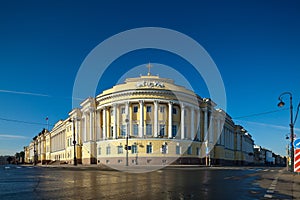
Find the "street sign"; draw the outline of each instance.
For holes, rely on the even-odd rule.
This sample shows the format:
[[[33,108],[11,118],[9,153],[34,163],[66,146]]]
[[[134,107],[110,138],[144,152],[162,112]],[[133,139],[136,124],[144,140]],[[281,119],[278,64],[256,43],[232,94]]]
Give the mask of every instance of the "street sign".
[[[294,143],[294,148],[296,149],[300,149],[300,138],[299,138],[295,140]]]
[[[300,148],[296,149],[294,151],[294,172],[300,172]]]

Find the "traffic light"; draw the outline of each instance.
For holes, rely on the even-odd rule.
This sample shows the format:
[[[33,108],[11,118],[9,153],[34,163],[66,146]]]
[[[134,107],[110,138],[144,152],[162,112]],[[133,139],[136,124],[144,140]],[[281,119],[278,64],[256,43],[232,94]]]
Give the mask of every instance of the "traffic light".
[[[125,144],[125,150],[129,149],[128,148],[127,144],[126,146]]]

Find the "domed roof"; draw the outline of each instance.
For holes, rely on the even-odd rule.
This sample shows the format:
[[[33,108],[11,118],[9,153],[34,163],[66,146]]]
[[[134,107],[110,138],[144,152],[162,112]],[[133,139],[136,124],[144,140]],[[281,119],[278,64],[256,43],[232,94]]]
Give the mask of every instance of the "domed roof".
[[[131,90],[150,90],[148,89],[155,90],[166,90],[179,92],[183,92],[189,94],[194,95],[194,92],[185,88],[185,87],[174,84],[174,80],[167,78],[161,78],[158,76],[147,75],[149,76],[141,76],[137,78],[126,78],[125,83],[116,85],[111,88],[104,91],[99,95],[96,97],[101,97],[105,95]]]
[[[147,98],[163,99],[176,100],[184,98],[193,99],[202,99],[193,92],[194,91],[189,90],[182,86],[176,85],[172,79],[166,78],[161,78],[158,76],[154,76],[150,74],[146,76],[142,76],[135,78],[126,78],[125,83],[116,85],[111,88],[104,91],[96,97],[97,101],[101,104],[109,103],[105,100],[109,100],[106,98],[114,98],[114,100],[121,100],[121,99],[125,100],[125,95],[127,99],[136,99],[140,97]],[[190,101],[192,100],[187,100]]]

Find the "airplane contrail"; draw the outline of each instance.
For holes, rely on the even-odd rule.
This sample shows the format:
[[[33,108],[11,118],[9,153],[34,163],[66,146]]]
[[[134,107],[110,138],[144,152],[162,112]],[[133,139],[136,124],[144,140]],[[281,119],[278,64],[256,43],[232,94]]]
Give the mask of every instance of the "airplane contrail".
[[[18,94],[25,95],[38,96],[45,97],[49,97],[54,98],[53,96],[45,94],[38,93],[26,92],[20,91],[4,90],[0,90],[0,94],[1,92],[4,93]],[[83,98],[73,97],[59,97],[57,98],[67,99],[71,99],[78,100],[82,101],[86,99]]]
[[[283,126],[271,124],[256,122],[249,121],[239,120],[234,120],[236,121],[240,121],[240,122],[253,124],[267,127],[270,127],[283,130],[290,130],[290,127],[288,126]],[[294,128],[295,131],[300,131],[300,128]]]
[[[2,134],[0,134],[0,138],[4,138],[15,139],[27,139],[28,137],[16,135]]]
[[[52,97],[49,95],[37,93],[25,92],[18,91],[6,90],[0,90],[0,92],[4,93],[19,94],[26,95],[39,96],[48,97]]]

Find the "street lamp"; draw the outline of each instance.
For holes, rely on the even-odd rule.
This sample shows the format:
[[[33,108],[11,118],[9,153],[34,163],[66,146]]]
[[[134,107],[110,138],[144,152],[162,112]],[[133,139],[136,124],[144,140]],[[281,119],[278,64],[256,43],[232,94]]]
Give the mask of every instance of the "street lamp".
[[[76,151],[76,146],[75,131],[75,118],[71,119],[69,119],[69,122],[73,122],[73,138],[74,152],[74,166],[78,165],[77,164]]]
[[[287,95],[291,96],[290,97],[290,132],[291,150],[290,154],[291,156],[291,170],[293,173],[294,169],[294,136],[294,125],[297,119],[299,109],[300,105],[300,103],[299,103],[297,108],[295,120],[293,120],[293,108],[292,97],[292,93],[290,92],[283,92],[278,98],[280,102],[278,103],[278,107],[283,107],[285,104],[282,99],[282,96]]]

